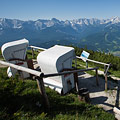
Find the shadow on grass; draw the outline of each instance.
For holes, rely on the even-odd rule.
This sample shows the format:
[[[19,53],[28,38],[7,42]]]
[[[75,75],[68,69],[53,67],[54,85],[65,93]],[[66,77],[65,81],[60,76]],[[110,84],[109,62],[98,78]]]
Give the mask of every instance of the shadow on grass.
[[[58,93],[48,88],[46,88],[47,95],[50,102],[50,106],[51,106],[50,110],[46,112],[44,109],[44,105],[42,103],[42,98],[38,90],[36,81],[28,80],[27,80],[24,82],[18,80],[17,78],[13,79],[8,79],[5,75],[1,75],[0,82],[0,119],[3,120],[8,119],[6,120],[21,119],[37,119],[39,115],[40,117],[43,116],[42,118],[45,119],[46,117],[49,119],[57,119],[56,116],[60,117],[59,115],[61,115],[61,119],[62,117],[67,115],[67,117],[68,119],[71,115],[71,118],[75,119],[77,114],[78,117],[83,116],[87,118],[96,118],[96,116],[100,119],[101,119],[105,116],[106,116],[105,119],[107,118],[108,119],[109,117],[114,118],[113,116],[94,106],[89,104],[86,104],[82,102],[78,101],[77,95],[72,93],[68,94],[64,96],[59,95]],[[44,113],[46,114],[41,114]]]
[[[0,107],[3,111],[4,109],[4,113],[1,117],[1,119],[13,119],[17,117],[15,115],[19,113],[19,116],[22,116],[23,112],[21,115],[20,113],[24,111],[24,114],[29,113],[29,117],[33,117],[34,115],[38,115],[42,113],[42,112],[46,112],[44,111],[44,107],[42,104],[42,99],[38,90],[30,87],[29,85],[30,89],[27,89],[23,87],[20,92],[16,94],[12,94],[14,93],[10,91],[0,91]],[[67,114],[74,115],[77,113],[79,113],[79,115],[84,115],[84,114],[89,117],[95,117],[96,115],[100,116],[102,111],[102,109],[98,109],[97,107],[93,107],[92,105],[83,103],[78,101],[77,96],[73,94],[69,94],[65,96],[62,96],[52,90],[51,91],[48,87],[46,90],[47,92],[51,107],[50,111],[47,112],[47,116],[52,119],[53,118],[57,115],[59,114],[63,114],[63,115]],[[39,100],[40,107],[36,104]],[[31,93],[27,91],[31,89]],[[95,112],[92,113],[93,110],[97,112],[93,113]],[[32,92],[32,91],[36,91],[34,92]]]

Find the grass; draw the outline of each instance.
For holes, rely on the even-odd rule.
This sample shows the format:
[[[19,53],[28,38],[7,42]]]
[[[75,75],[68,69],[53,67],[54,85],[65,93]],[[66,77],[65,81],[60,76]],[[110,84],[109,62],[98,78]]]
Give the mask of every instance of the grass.
[[[36,51],[38,50],[34,50],[34,58],[32,55],[32,49],[28,49],[30,50],[27,50],[27,55],[28,59],[36,59],[38,54],[43,50]]]
[[[25,80],[25,82],[24,82],[17,77],[9,79],[6,74],[6,68],[0,68],[0,120],[5,120],[3,119],[12,120],[19,120],[17,119],[24,120],[51,120],[49,119],[56,120],[68,120],[66,119],[75,120],[101,120],[113,120],[114,116],[97,107],[90,104],[87,104],[78,100],[77,94],[75,94],[75,92],[68,94],[64,96],[59,95],[58,93],[46,87],[46,91],[50,102],[51,107],[50,111],[48,111],[44,110],[44,107],[42,103],[42,98],[38,90],[37,86],[36,81],[30,80]],[[78,67],[78,68],[83,69],[85,69],[85,63],[81,61],[77,61]],[[32,58],[32,54],[31,50],[28,50],[27,53],[28,58],[30,59]],[[95,76],[95,72],[91,71],[87,72]],[[37,57],[38,53],[36,50],[34,60]],[[88,63],[89,67],[96,67],[89,64]]]
[[[86,63],[80,60],[78,60],[77,63],[77,68],[80,69],[86,69],[86,66],[85,68],[86,64]],[[112,76],[119,77],[120,79],[120,74],[119,73],[120,71],[114,71],[110,69],[109,72],[110,72]],[[118,83],[118,80],[116,80],[112,78],[109,76],[107,78],[108,80],[113,82]],[[94,76],[96,75],[96,72],[94,71],[86,71],[86,73],[87,73]],[[89,64],[88,67],[89,68],[90,68],[93,67],[91,68],[95,67],[97,67],[93,65],[93,66]],[[98,76],[103,78],[104,79],[105,79],[104,75],[98,75]],[[75,67],[75,61],[73,61],[73,67]],[[99,69],[99,70],[104,71],[104,69],[100,68]]]
[[[28,59],[35,59],[38,57],[36,56],[40,53],[38,51],[34,51],[34,58],[32,56],[32,50],[30,49],[28,50],[27,51],[27,55]],[[77,60],[77,68],[84,69],[86,68],[84,67],[82,66],[86,66],[86,63],[81,60]],[[112,75],[116,77],[120,77],[120,73],[119,75],[120,71],[120,70],[116,71],[115,71],[111,69],[109,69],[109,71],[111,74]],[[99,67],[99,70],[104,71],[104,69],[98,66],[100,65],[96,64],[92,64],[90,61],[88,64],[88,68],[93,67]],[[86,73],[92,74],[90,75],[95,75],[95,72],[93,71],[89,71]],[[1,49],[0,51],[0,60],[4,60],[3,59],[1,52]],[[75,63],[75,61],[72,62]],[[73,66],[75,66],[74,63]],[[104,67],[104,66],[103,65],[103,67]]]
[[[81,60],[77,60],[77,68],[81,69],[85,69],[86,67],[86,63]],[[112,70],[111,67],[108,71],[112,76],[119,77],[120,79],[120,73],[119,75],[120,71],[120,70],[114,71],[116,70]],[[104,71],[104,69],[100,67],[99,66],[98,64],[93,65],[95,64],[91,64],[91,62],[88,63],[88,68],[90,68],[99,67],[100,72],[101,71]],[[88,71],[86,72],[92,75],[95,75],[95,72],[93,71]],[[73,61],[73,68],[75,65],[75,61]],[[104,67],[104,66],[103,65],[103,67]]]
[[[27,51],[27,55],[28,59],[35,59],[37,58],[38,52],[36,51],[34,51],[34,58],[33,58],[32,53],[32,49],[28,50]]]
[[[114,116],[111,114],[106,112],[100,108],[97,107],[90,104],[88,104],[79,101],[77,95],[74,91],[69,94],[62,96],[53,90],[46,88],[46,92],[48,96],[50,103],[51,106],[50,111],[45,111],[42,102],[42,98],[38,90],[36,81],[30,80],[25,80],[24,82],[17,77],[19,76],[17,76],[14,78],[8,78],[6,74],[6,68],[0,68],[0,120],[47,120],[94,120],[114,120]]]
[[[112,75],[116,77],[119,77],[120,79],[120,70],[118,71],[116,71],[110,70],[111,74]]]
[[[77,60],[77,68],[80,69],[86,69],[86,66],[85,68],[86,64],[86,63],[79,60]],[[91,75],[96,75],[96,72],[92,70],[93,71],[87,71],[85,72]],[[97,66],[92,66],[88,65],[88,68],[92,68]],[[75,67],[75,61],[73,61],[73,65],[71,66]]]

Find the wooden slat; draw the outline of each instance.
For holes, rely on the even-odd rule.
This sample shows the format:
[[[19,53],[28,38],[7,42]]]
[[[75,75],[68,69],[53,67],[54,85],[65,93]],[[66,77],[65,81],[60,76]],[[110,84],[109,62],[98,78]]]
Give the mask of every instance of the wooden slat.
[[[74,73],[87,71],[94,70],[98,69],[98,67],[94,67],[96,68],[92,68],[79,70],[68,71],[56,73],[48,74],[44,74],[43,76],[44,78],[49,77],[59,76],[62,75]]]
[[[44,50],[45,50],[47,49],[39,47],[33,46],[28,46],[35,49]]]
[[[48,77],[52,77],[57,76],[68,74],[79,72],[90,71],[90,70],[94,70],[98,69],[98,67],[86,69],[78,70],[68,71],[57,73],[48,74],[44,74],[41,72],[34,70],[24,67],[16,65],[11,63],[5,62],[0,60],[0,64],[14,68],[18,70],[26,72],[39,77],[44,77],[44,78]]]
[[[37,80],[38,88],[40,92],[40,93],[42,96],[43,100],[43,104],[45,107],[45,108],[49,109],[50,108],[50,104],[46,93],[44,85],[43,78],[38,77]]]
[[[101,62],[89,59],[85,59],[88,61],[100,64],[104,65],[108,65],[106,66],[110,65],[102,62]],[[77,56],[76,57],[76,58],[81,59],[81,57]]]
[[[1,61],[0,59],[0,64],[14,68],[18,70],[26,72],[36,76],[41,77],[41,75],[44,73],[34,70],[24,67],[20,66],[7,62]]]
[[[105,90],[107,90],[107,75],[105,75]]]
[[[100,64],[109,66],[111,64],[108,64],[101,62],[89,59],[85,59],[88,61]],[[47,50],[47,49],[39,47],[33,46],[29,46],[29,47],[42,50]],[[77,56],[76,57],[76,58],[81,59],[81,57]]]
[[[34,58],[34,51],[32,47],[32,58]]]

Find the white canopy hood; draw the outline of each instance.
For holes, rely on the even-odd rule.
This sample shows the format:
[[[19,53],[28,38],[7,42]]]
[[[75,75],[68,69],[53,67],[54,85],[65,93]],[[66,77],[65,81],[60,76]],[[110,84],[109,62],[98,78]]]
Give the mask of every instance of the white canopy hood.
[[[5,60],[15,64],[16,64],[20,65],[18,64],[22,61],[16,60],[13,59],[20,59],[25,60],[26,55],[26,51],[29,44],[29,41],[25,39],[23,39],[19,40],[10,42],[4,44],[1,49],[2,53],[3,56]],[[8,68],[7,72],[9,77],[14,76],[17,71],[18,70],[16,70],[12,68]],[[28,73],[22,72],[21,71],[23,78],[25,78],[29,76],[29,75]],[[25,62],[23,62],[22,66],[27,67],[27,63]]]

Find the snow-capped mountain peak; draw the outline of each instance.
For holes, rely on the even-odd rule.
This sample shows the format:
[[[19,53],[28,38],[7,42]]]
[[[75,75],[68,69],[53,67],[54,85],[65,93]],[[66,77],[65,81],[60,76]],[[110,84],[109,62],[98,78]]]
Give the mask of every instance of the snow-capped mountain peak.
[[[111,24],[118,23],[120,22],[120,18],[117,16],[112,18],[109,20],[113,23]]]
[[[13,19],[0,18],[0,27],[4,28],[5,27],[15,28],[20,29],[25,26],[25,27],[29,27],[30,26],[34,28],[35,29],[39,30],[44,29],[48,27],[51,27],[56,25],[57,27],[57,25],[64,26],[70,26],[77,30],[80,26],[81,27],[92,25],[108,24],[115,24],[120,22],[120,18],[118,17],[112,17],[114,18],[103,20],[105,19],[99,20],[101,19],[92,18],[90,19],[84,18],[71,20],[61,21],[55,18],[53,18],[50,20],[44,20],[40,19],[35,21],[24,21]]]

